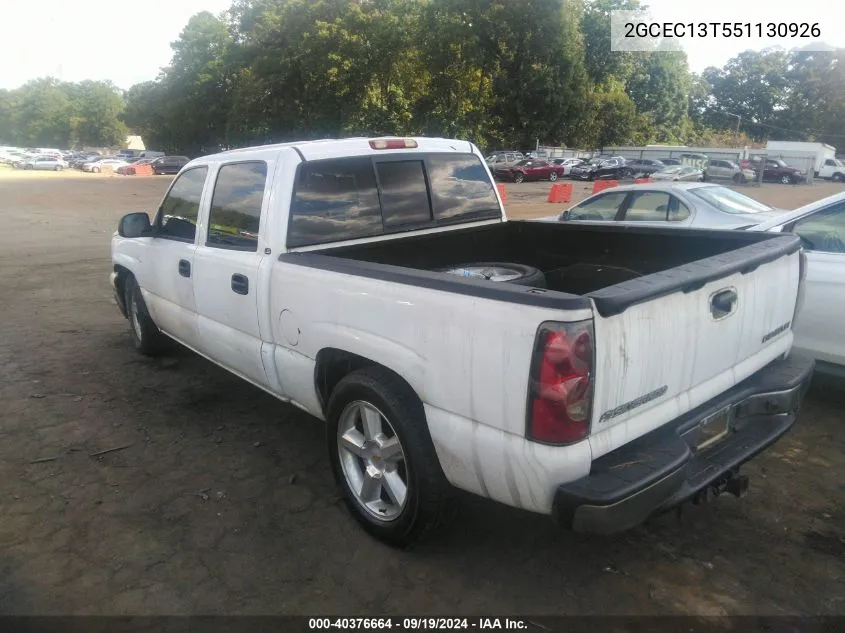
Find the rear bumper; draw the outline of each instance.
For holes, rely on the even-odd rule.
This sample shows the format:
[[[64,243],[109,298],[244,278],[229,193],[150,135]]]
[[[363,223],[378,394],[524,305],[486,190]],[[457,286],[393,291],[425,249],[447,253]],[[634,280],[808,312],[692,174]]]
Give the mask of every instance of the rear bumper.
[[[700,492],[719,486],[736,474],[740,466],[774,443],[793,426],[802,399],[809,385],[814,365],[813,360],[802,356],[790,355],[788,359],[775,361],[733,388],[676,420],[594,461],[589,475],[571,483],[560,486],[555,495],[553,513],[561,525],[581,532],[610,533],[623,531],[641,523],[650,516],[661,513],[690,499]],[[701,422],[728,407],[732,416],[731,434],[702,451],[696,451]]]

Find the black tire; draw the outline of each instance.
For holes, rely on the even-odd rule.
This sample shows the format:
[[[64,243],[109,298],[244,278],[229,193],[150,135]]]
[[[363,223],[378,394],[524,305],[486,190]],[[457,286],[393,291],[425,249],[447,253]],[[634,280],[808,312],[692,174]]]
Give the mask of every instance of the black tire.
[[[733,180],[735,184],[743,184],[746,180],[744,175],[740,173],[736,173],[733,177]]]
[[[780,177],[780,183],[783,184],[792,184],[793,180],[791,176],[785,174]]]
[[[558,173],[554,171],[552,171],[549,176],[549,180],[552,182],[556,181],[558,178]]]
[[[525,181],[525,177],[524,174],[520,173],[516,173],[514,176],[514,182],[517,183],[521,183]]]
[[[358,370],[345,376],[334,389],[328,402],[326,443],[333,472],[348,509],[356,520],[370,535],[391,546],[404,547],[424,538],[434,530],[446,524],[453,515],[453,489],[444,476],[429,433],[422,403],[410,387],[394,373],[382,367],[373,366]],[[365,402],[375,407],[386,419],[400,442],[403,454],[407,491],[404,505],[396,517],[389,520],[379,520],[362,508],[357,495],[351,488],[344,473],[338,443],[338,429],[341,416],[348,406],[356,402]]]
[[[839,173],[834,173],[832,177],[833,182],[841,182],[845,181],[845,177],[843,177],[843,174]]]
[[[93,173],[101,173],[101,169],[98,167],[93,167],[92,170]]]
[[[60,171],[62,170],[62,166],[60,165],[56,165],[54,169],[56,171]]]
[[[467,275],[464,270],[470,268],[502,268],[512,270],[519,275],[512,279],[502,280],[502,283],[509,283],[524,286],[542,288],[546,288],[546,279],[544,273],[538,269],[534,267],[526,265],[506,262],[471,262],[467,263],[435,269],[436,272],[442,272],[451,273],[460,276],[479,278],[482,275]]]
[[[149,356],[160,355],[169,348],[169,340],[157,327],[150,316],[135,278],[130,275],[126,278],[124,291],[126,311],[128,316],[129,325],[134,347],[143,354]]]

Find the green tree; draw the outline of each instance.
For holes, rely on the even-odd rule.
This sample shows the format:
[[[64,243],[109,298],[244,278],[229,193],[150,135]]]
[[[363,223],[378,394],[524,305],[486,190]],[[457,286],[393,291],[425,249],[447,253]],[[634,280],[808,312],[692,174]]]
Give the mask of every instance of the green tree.
[[[788,94],[789,82],[787,78],[788,57],[785,52],[778,50],[746,51],[731,59],[722,69],[707,68],[702,76],[712,88],[712,99],[705,119],[709,125],[719,128],[730,128],[737,120],[733,115],[740,115],[747,126],[747,131],[754,137],[765,137],[768,128],[758,124],[771,124],[777,114],[785,105]]]

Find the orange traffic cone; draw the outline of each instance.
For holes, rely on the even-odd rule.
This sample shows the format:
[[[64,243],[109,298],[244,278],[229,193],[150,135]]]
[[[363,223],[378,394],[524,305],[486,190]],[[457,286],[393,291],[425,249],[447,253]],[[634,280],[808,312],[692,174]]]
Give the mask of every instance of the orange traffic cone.
[[[497,183],[497,188],[501,199],[503,204],[507,204],[507,199],[508,199],[506,187],[503,183]]]

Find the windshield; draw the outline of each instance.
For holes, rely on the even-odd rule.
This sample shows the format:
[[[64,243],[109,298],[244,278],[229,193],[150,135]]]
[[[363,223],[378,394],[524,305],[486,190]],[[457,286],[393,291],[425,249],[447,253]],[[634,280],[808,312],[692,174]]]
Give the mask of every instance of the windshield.
[[[518,166],[525,166],[531,164],[532,160],[528,159],[524,159],[526,160],[522,160],[517,163]]]
[[[689,190],[690,194],[702,199],[723,212],[735,214],[751,214],[763,212],[773,211],[773,208],[726,187],[716,186],[711,187],[702,187]]]

